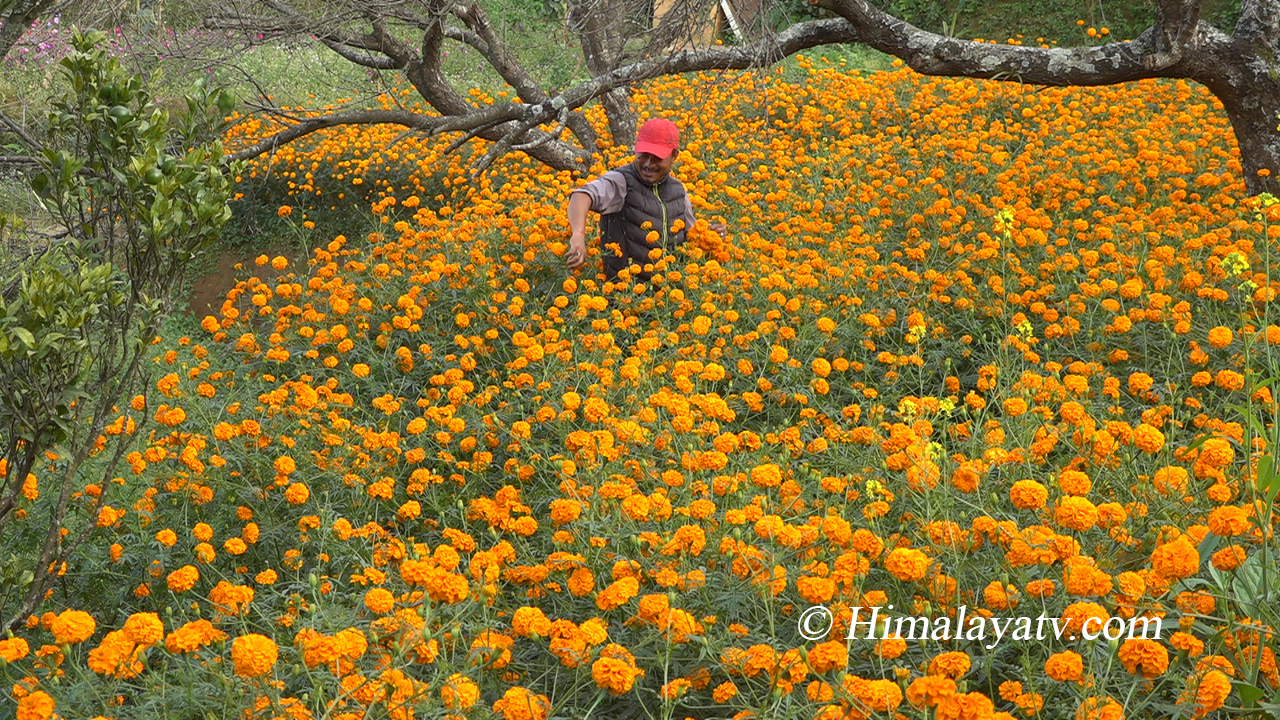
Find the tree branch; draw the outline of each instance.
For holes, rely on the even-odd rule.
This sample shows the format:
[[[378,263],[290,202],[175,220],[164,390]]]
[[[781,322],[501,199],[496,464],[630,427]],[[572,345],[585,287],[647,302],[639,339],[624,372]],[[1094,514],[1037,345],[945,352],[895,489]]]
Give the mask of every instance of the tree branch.
[[[358,52],[353,48],[341,42],[321,37],[320,41],[343,58],[357,65],[373,69],[384,70],[400,69],[404,65],[390,57],[377,57],[367,54]]]
[[[1157,77],[1189,77],[1181,52],[1167,43],[1163,33],[1172,31],[1178,38],[1190,32],[1204,34],[1214,30],[1200,23],[1185,30],[1185,16],[1174,15],[1182,6],[1199,4],[1189,0],[1163,0],[1164,8],[1169,14],[1159,29],[1152,27],[1132,41],[1094,47],[1052,48],[992,44],[962,40],[925,31],[878,9],[865,0],[822,0],[823,5],[840,15],[858,28],[864,42],[873,48],[899,57],[921,74],[1010,80],[1042,85],[1105,85]]]
[[[576,108],[610,90],[665,75],[712,70],[748,69],[768,66],[786,57],[809,48],[828,44],[861,42],[861,35],[849,22],[841,18],[805,21],[789,27],[781,33],[747,45],[723,46],[678,51],[669,55],[645,59],[619,68],[568,89],[551,99],[550,104],[556,108],[563,107]]]
[[[524,106],[516,104],[501,104],[459,116],[431,116],[408,110],[366,110],[335,113],[310,118],[292,125],[259,141],[226,156],[227,161],[241,160],[256,157],[288,143],[323,129],[343,125],[391,124],[434,134],[446,132],[471,130],[475,128],[519,119],[524,116]]]
[[[16,122],[0,110],[0,124],[6,127],[22,141],[26,145],[35,152],[40,153],[43,149],[43,145]]]
[[[1234,31],[1234,38],[1250,42],[1260,41],[1270,46],[1274,52],[1280,44],[1280,9],[1275,2],[1267,0],[1242,0],[1241,13]]]

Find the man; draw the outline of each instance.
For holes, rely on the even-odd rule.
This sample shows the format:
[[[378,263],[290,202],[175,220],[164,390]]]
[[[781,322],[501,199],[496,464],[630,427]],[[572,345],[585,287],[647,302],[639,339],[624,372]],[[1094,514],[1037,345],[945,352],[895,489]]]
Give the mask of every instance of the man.
[[[588,210],[601,214],[601,241],[604,269],[608,280],[614,280],[625,266],[635,265],[631,277],[646,282],[652,274],[642,267],[653,262],[651,252],[656,248],[667,252],[686,241],[688,229],[694,224],[693,209],[683,184],[670,174],[679,146],[679,131],[675,124],[664,118],[651,118],[638,130],[634,158],[631,163],[611,171],[571,192],[567,214],[571,230],[570,244],[564,258],[570,269],[578,269],[587,261],[586,224]],[[716,223],[711,229],[723,235],[725,225]]]

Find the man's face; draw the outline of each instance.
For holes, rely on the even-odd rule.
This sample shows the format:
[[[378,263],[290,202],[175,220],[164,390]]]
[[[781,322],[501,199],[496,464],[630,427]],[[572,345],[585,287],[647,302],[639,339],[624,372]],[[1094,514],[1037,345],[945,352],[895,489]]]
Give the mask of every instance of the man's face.
[[[670,171],[676,155],[675,150],[667,157],[660,157],[649,153],[641,152],[636,154],[634,162],[637,173],[643,181],[649,184],[654,184],[666,178]]]

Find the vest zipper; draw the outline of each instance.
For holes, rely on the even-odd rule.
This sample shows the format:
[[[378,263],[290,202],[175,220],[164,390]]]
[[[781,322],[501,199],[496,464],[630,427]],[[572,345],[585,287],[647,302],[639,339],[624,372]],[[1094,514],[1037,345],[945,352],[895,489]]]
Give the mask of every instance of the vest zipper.
[[[657,184],[652,186],[653,193],[658,200],[662,210],[662,245],[664,253],[668,250],[668,222],[667,209],[665,204],[662,200]]]

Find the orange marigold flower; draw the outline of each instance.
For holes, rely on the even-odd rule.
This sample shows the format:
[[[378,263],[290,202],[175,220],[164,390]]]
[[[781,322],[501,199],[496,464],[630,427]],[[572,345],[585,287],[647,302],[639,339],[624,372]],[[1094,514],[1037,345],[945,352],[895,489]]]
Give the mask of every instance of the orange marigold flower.
[[[540,608],[524,606],[517,609],[512,616],[512,632],[519,637],[528,637],[532,635],[543,637],[549,636],[551,628],[551,622]]]
[[[1159,546],[1152,554],[1151,565],[1152,569],[1163,578],[1171,580],[1185,578],[1195,574],[1198,570],[1200,561],[1198,549],[1184,534],[1173,541]]]
[[[807,654],[807,660],[812,671],[820,674],[845,668],[848,663],[848,652],[844,641],[830,641],[815,645]]]
[[[285,493],[286,500],[291,504],[296,505],[300,505],[306,502],[310,496],[310,491],[308,487],[305,483],[298,482],[290,484]]]
[[[1082,497],[1068,496],[1059,501],[1054,514],[1055,522],[1062,527],[1079,532],[1088,531],[1096,525],[1099,515],[1097,508],[1091,501]]]
[[[955,651],[940,654],[931,661],[928,667],[928,674],[945,676],[954,679],[958,679],[967,673],[971,666],[971,661],[967,653]]]
[[[606,656],[598,658],[592,665],[592,677],[598,687],[607,690],[613,695],[622,695],[633,688],[636,677],[645,674],[633,664],[619,658]]]
[[[474,706],[479,699],[480,694],[478,685],[469,678],[455,672],[443,684],[440,691],[443,704],[448,708],[458,710],[464,710]]]
[[[182,653],[193,652],[204,646],[214,642],[219,642],[226,639],[227,635],[213,626],[209,620],[203,619],[187,623],[165,637],[165,648],[171,653]]]
[[[928,555],[919,550],[907,548],[896,548],[885,559],[884,568],[897,578],[905,582],[917,581],[923,579],[926,574],[931,561]]]
[[[75,610],[66,610],[53,618],[49,628],[58,644],[62,645],[77,644],[88,640],[94,633],[96,629],[96,620],[87,612]]]
[[[1122,706],[1111,697],[1086,697],[1077,708],[1076,720],[1125,720],[1125,715]]]
[[[1196,463],[1210,468],[1221,469],[1235,460],[1235,451],[1229,440],[1217,436],[1206,440],[1202,445]]]
[[[1156,471],[1152,478],[1153,484],[1158,492],[1167,497],[1181,497],[1186,489],[1190,473],[1184,468],[1175,466],[1166,466]]]
[[[535,694],[527,689],[517,686],[507,690],[503,696],[493,704],[493,712],[502,714],[504,720],[545,720],[551,712],[551,704],[546,696]]]
[[[1223,537],[1231,537],[1247,533],[1252,528],[1251,514],[1249,508],[1229,505],[1215,508],[1210,512],[1207,523],[1210,531],[1216,535]]]
[[[1202,675],[1198,674],[1188,678],[1188,693],[1195,702],[1195,717],[1203,717],[1223,706],[1232,690],[1231,681],[1226,674],[1219,670],[1210,670]]]
[[[952,694],[942,698],[937,707],[935,720],[965,720],[994,717],[994,704],[991,699],[979,692],[972,692],[961,694]]]
[[[1205,646],[1203,641],[1188,633],[1179,631],[1172,634],[1169,639],[1169,645],[1180,651],[1186,652],[1189,657],[1194,658],[1199,657],[1204,651]]]
[[[273,670],[278,658],[278,648],[275,642],[266,636],[259,634],[248,634],[235,638],[232,647],[232,660],[236,674],[242,677],[254,678],[268,674]]]
[[[1163,674],[1168,668],[1169,658],[1167,649],[1159,642],[1143,638],[1128,638],[1121,646],[1118,652],[1119,658],[1128,672],[1135,675],[1140,675],[1145,678],[1152,678]]]
[[[1079,682],[1083,676],[1083,657],[1073,651],[1068,650],[1050,656],[1045,662],[1044,669],[1047,676],[1054,680],[1061,682]]]
[[[122,629],[106,634],[99,646],[90,651],[87,666],[96,674],[125,679],[136,677],[142,672],[143,666],[139,658],[142,648],[132,641]]]
[[[1069,637],[1073,638],[1082,636],[1082,630],[1087,624],[1091,631],[1098,631],[1111,616],[1106,609],[1097,603],[1084,601],[1068,605],[1062,612],[1062,617],[1065,621],[1064,633]]]
[[[16,720],[49,720],[53,716],[56,705],[52,697],[43,691],[36,691],[23,696],[18,702],[16,712]]]
[[[1209,330],[1207,338],[1210,345],[1215,348],[1223,348],[1232,343],[1234,336],[1233,330],[1224,326],[1218,326]]]
[[[1228,572],[1234,570],[1244,563],[1247,558],[1247,553],[1244,547],[1238,544],[1234,544],[1214,552],[1211,556],[1210,561],[1214,568],[1223,572]]]
[[[191,589],[199,579],[199,572],[197,568],[191,565],[186,565],[168,574],[166,583],[170,590],[174,592],[185,592]]]
[[[164,624],[156,613],[142,612],[132,614],[126,621],[122,629],[127,637],[133,642],[142,647],[148,647],[161,641],[164,636]]]
[[[1153,426],[1146,423],[1141,423],[1134,428],[1133,436],[1132,440],[1135,447],[1148,454],[1154,454],[1160,451],[1164,447],[1165,441],[1165,435],[1158,429]]]
[[[393,594],[384,588],[372,588],[365,593],[364,600],[365,606],[371,611],[378,614],[385,614],[391,612],[395,606],[395,598]]]
[[[0,640],[0,658],[7,662],[13,662],[23,659],[29,654],[30,650],[28,642],[24,638],[16,637]]]
[[[750,473],[752,482],[761,487],[776,487],[781,484],[783,476],[782,469],[776,464],[768,463],[753,468]]]
[[[282,475],[289,475],[296,471],[297,467],[295,461],[291,456],[285,455],[276,458],[273,464],[276,472]]]
[[[634,577],[623,577],[608,586],[597,594],[596,603],[601,610],[611,610],[621,606],[639,593],[639,581]]]
[[[1020,509],[1036,510],[1045,506],[1048,496],[1048,492],[1044,485],[1034,480],[1024,479],[1015,482],[1010,489],[1010,499],[1014,506]]]
[[[1092,482],[1086,473],[1076,470],[1063,470],[1058,477],[1058,483],[1063,492],[1069,495],[1083,496],[1088,494],[1092,488]]]
[[[908,687],[906,693],[906,699],[911,705],[921,708],[935,707],[945,699],[955,694],[957,689],[956,682],[949,677],[938,675],[925,675],[914,680]]]

